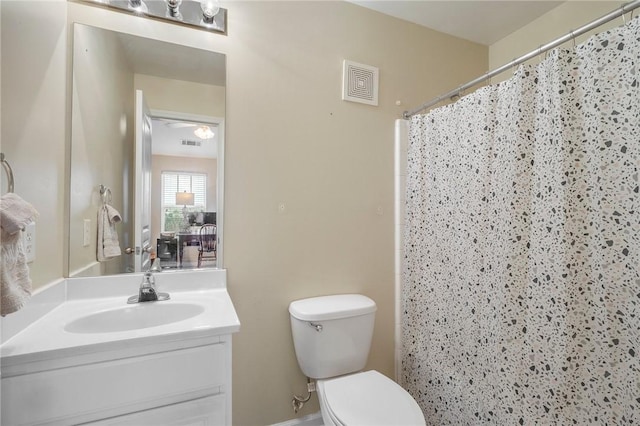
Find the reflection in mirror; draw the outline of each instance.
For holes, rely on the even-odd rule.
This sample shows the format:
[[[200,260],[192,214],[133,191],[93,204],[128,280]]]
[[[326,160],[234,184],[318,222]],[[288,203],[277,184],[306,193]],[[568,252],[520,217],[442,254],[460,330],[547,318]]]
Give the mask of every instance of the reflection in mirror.
[[[221,251],[218,228],[221,223],[221,194],[218,188],[222,171],[222,152],[224,141],[225,93],[225,55],[217,53],[106,30],[75,23],[74,28],[69,226],[69,276],[98,276],[146,270],[155,258],[163,270],[220,267]],[[101,185],[109,190],[106,197],[100,195]]]

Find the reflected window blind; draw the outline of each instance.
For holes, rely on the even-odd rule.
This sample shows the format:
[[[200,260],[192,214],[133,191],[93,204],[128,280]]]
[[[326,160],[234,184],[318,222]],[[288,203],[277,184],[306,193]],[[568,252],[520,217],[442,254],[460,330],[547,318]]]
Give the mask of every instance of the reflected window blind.
[[[176,192],[187,192],[194,193],[194,206],[186,206],[187,212],[198,212],[206,210],[206,197],[207,175],[202,173],[170,172],[164,170],[161,175],[161,183],[162,187],[161,191],[161,226],[162,232],[170,232],[178,230],[185,225],[185,216],[183,211],[184,205],[176,205]]]
[[[175,204],[177,192],[189,192],[194,193],[194,206],[187,206],[188,209],[200,211],[206,207],[206,187],[207,175],[198,173],[162,172],[162,207],[182,207]]]

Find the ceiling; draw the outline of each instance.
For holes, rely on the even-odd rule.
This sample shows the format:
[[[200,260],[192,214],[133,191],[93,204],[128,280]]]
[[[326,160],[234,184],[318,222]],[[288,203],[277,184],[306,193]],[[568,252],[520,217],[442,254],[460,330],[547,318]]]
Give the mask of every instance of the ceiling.
[[[442,1],[420,0],[407,1],[403,0],[347,0],[352,3],[451,35],[485,45],[491,45],[561,4],[564,1],[548,1],[544,0],[532,1],[517,0],[505,1],[490,1],[478,0],[472,1],[454,0]]]

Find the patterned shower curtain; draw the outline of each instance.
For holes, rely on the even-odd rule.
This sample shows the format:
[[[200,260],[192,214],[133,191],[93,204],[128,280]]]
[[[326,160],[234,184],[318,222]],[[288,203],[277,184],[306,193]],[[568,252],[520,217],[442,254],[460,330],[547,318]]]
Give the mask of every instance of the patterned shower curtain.
[[[407,206],[402,300],[402,382],[423,409],[428,425],[469,425],[487,423],[501,425],[640,424],[640,24],[637,17],[625,26],[595,36],[571,50],[553,50],[540,64],[521,66],[509,81],[480,89],[455,103],[411,119],[407,176]]]

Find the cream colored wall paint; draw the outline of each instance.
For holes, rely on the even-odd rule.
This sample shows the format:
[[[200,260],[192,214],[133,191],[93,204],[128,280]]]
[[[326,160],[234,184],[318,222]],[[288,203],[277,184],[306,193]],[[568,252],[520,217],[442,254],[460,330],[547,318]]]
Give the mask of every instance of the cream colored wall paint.
[[[563,36],[580,27],[610,12],[625,3],[617,1],[567,1],[529,24],[490,46],[489,51],[489,69],[495,69],[559,37]],[[622,24],[623,20],[619,18],[598,28],[590,33],[575,39],[578,44],[583,41],[591,34],[603,31]],[[505,72],[491,80],[497,82],[510,77],[513,72]],[[562,47],[571,48],[573,42],[568,42]]]
[[[344,2],[230,2],[228,59],[225,223],[225,265],[229,271],[229,288],[242,323],[241,332],[234,337],[234,423],[241,425],[271,424],[294,417],[290,404],[293,393],[304,394],[307,386],[295,359],[287,309],[293,299],[336,293],[363,293],[373,298],[378,306],[372,351],[367,367],[394,377],[394,298],[393,147],[394,121],[402,112],[487,70],[487,48],[457,39]],[[340,101],[342,61],[346,59],[380,67],[380,105],[376,107]],[[318,409],[316,396],[298,415],[306,415]],[[285,203],[285,213],[278,213],[278,203]],[[397,99],[403,102],[401,107],[394,106]]]
[[[217,159],[211,159],[180,157],[158,155],[154,155],[152,159],[152,197],[151,201],[152,217],[151,230],[152,228],[152,245],[155,250],[156,244],[156,240],[159,236],[161,228],[161,175],[163,171],[175,171],[182,172],[203,173],[207,174],[207,207],[204,211],[216,211]]]
[[[147,75],[135,74],[135,89],[143,90],[148,106],[152,109],[166,110],[184,113],[221,117],[225,117],[225,87],[175,80],[170,80]]]
[[[67,94],[66,34],[66,0],[41,2],[36,8],[32,2],[4,0],[1,7],[1,102],[1,148],[13,169],[15,180],[15,193],[34,205],[40,215],[36,223],[36,260],[29,265],[34,289],[59,278],[63,275],[65,235],[65,221],[64,217],[66,192],[65,177],[66,122],[64,114]],[[6,179],[2,171],[2,193],[6,191]]]
[[[303,393],[307,385],[295,359],[287,309],[291,300],[324,294],[354,292],[366,294],[377,302],[378,308],[372,352],[367,366],[394,377],[393,124],[402,112],[482,74],[487,68],[487,48],[414,25],[344,2],[239,2],[229,2],[229,35],[225,37],[70,2],[57,4],[56,13],[68,9],[68,25],[74,21],[220,52],[227,54],[225,216],[225,257],[229,289],[243,326],[233,340],[233,389],[234,423],[240,425],[265,425],[295,417],[289,404],[293,393]],[[31,105],[36,89],[26,88],[20,95],[27,94],[21,102],[29,108],[40,107],[60,127],[61,139],[54,148],[30,140],[33,149],[44,149],[59,161],[35,179],[51,180],[63,171],[64,125],[71,110],[64,110],[65,63],[66,52],[46,43],[40,55],[58,61],[53,69],[45,62],[34,69],[35,87],[49,80],[56,91],[42,103]],[[376,107],[340,101],[341,73],[343,58],[380,67],[380,105]],[[62,226],[63,199],[55,196],[44,204],[59,213],[53,223]],[[29,43],[21,41],[21,53],[41,44],[42,30],[38,30]],[[15,26],[12,33],[5,34],[3,17],[3,40],[21,39],[21,28]],[[298,415],[306,415],[318,409],[316,396]],[[49,247],[63,247],[63,235],[45,240]],[[31,188],[35,197],[51,198],[51,194],[36,185]],[[52,278],[37,281],[41,285],[61,275],[62,263],[59,259]],[[15,160],[26,166],[29,153],[23,152]],[[65,194],[63,184],[56,185],[54,193]],[[285,203],[285,212],[278,213],[278,203]],[[39,59],[25,54],[23,61]],[[51,134],[51,128],[36,127]]]
[[[73,95],[71,137],[73,142],[71,152],[70,221],[69,262],[70,276],[96,263],[97,212],[103,204],[98,191],[99,184],[111,188],[111,205],[119,211],[124,219],[116,227],[122,247],[130,247],[132,242],[126,239],[132,236],[133,224],[130,217],[124,213],[129,209],[129,186],[124,177],[130,174],[122,172],[131,166],[126,159],[133,155],[134,75],[119,39],[111,33],[102,33],[98,36],[86,26],[76,26],[74,36],[73,73]],[[113,274],[123,270],[126,257],[121,256],[100,264],[101,274]],[[91,225],[90,244],[85,247],[83,243],[83,220],[90,220]],[[123,118],[130,125],[122,127]]]

